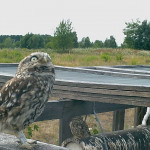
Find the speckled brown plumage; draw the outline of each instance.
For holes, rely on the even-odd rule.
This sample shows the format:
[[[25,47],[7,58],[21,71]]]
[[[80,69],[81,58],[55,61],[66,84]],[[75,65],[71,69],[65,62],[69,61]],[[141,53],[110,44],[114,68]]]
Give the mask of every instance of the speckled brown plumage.
[[[87,123],[85,122],[81,116],[76,116],[78,117],[74,117],[71,121],[69,125],[70,125],[70,128],[72,133],[74,137],[75,138],[79,139],[90,136],[90,134]]]
[[[17,135],[20,139],[22,143],[26,143],[26,139],[25,141],[24,136],[22,133],[22,130],[31,123],[40,115],[44,108],[45,104],[48,100],[52,89],[55,78],[55,76],[54,67],[48,54],[40,52],[35,52],[37,53],[33,53],[22,60],[19,65],[15,77],[8,81],[2,88],[0,92],[0,131],[2,132],[9,133]]]

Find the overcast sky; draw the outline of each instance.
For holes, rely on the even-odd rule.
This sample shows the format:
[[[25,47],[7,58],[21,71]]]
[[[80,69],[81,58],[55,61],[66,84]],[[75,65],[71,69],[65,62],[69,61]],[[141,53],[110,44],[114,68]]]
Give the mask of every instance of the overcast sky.
[[[30,32],[37,34],[48,34],[53,35],[56,28],[63,19],[65,20],[70,19],[72,26],[77,33],[79,41],[83,37],[89,36],[91,41],[100,40],[104,41],[105,39],[110,37],[110,34],[114,36],[118,44],[122,43],[124,38],[123,30],[125,27],[125,22],[131,22],[133,18],[134,22],[138,17],[141,21],[146,20],[150,21],[150,0],[0,0],[0,35],[24,35]]]

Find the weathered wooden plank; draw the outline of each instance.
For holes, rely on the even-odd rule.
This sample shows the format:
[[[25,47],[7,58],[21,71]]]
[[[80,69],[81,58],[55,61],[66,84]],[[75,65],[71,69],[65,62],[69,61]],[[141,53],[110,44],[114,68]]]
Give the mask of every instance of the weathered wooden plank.
[[[145,127],[141,128],[137,128],[128,130],[120,131],[116,131],[111,133],[107,133],[106,136],[106,144],[108,148],[108,150],[149,150],[150,136],[150,127]],[[72,147],[78,147],[78,149],[83,150],[102,150],[106,150],[104,142],[104,139],[102,135],[94,135],[96,136],[91,136],[86,138],[80,139],[81,140],[70,138],[72,139],[66,139],[68,140],[64,141],[62,145],[70,149],[72,149]]]
[[[114,89],[118,90],[116,89],[131,91],[129,90],[136,91],[150,91],[150,86],[137,86],[139,85],[135,86],[130,85],[118,84],[106,84],[102,83],[104,84],[99,83],[85,82],[70,81],[60,80],[56,80],[55,83],[55,85],[63,86],[78,87],[83,87],[87,88],[89,87],[93,89]]]
[[[90,87],[87,88],[87,87],[82,88],[80,87],[64,86],[54,85],[53,91],[54,90],[73,91],[77,91],[89,93],[98,93],[102,94],[115,95],[121,95],[125,96],[123,95],[133,96],[146,97],[150,97],[150,92],[146,92],[142,91],[143,92],[138,91],[134,91],[128,90],[130,91],[124,90],[108,89],[103,89],[97,88],[99,89],[94,88],[94,89]]]
[[[51,101],[47,102],[47,103],[43,112],[37,119],[36,121],[50,120],[55,119],[59,119],[63,118],[64,113],[66,113],[65,116],[69,118],[76,116],[84,115],[93,114],[93,109],[94,103],[92,102],[87,101],[71,100],[70,101],[66,100],[62,100],[60,101]],[[97,113],[101,113],[105,112],[118,110],[123,109],[133,108],[136,106],[128,105],[117,104],[107,103],[95,102],[95,110]]]
[[[0,150],[22,150],[24,149],[20,148],[18,141],[18,140],[15,136],[1,133],[0,136]],[[34,150],[68,150],[70,149],[66,148],[50,144],[44,143],[38,141],[37,144],[34,144]]]
[[[145,97],[144,98],[142,97],[129,96],[123,95],[125,96],[115,95],[110,95],[98,94],[84,93],[76,92],[70,91],[72,92],[64,91],[60,91],[58,90],[56,91],[57,90],[53,91],[53,96],[56,96],[57,94],[57,97],[64,98],[80,100],[92,101],[101,102],[110,103],[123,104],[139,106],[146,106],[146,107],[150,106],[150,102],[149,98]]]

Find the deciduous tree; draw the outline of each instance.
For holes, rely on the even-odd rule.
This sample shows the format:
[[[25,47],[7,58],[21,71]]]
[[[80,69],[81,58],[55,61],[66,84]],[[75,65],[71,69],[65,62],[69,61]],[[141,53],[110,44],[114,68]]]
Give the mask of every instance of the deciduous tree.
[[[110,36],[109,40],[107,37],[106,40],[104,42],[104,47],[109,48],[116,48],[117,46],[117,44],[115,38],[112,36]]]
[[[56,26],[56,31],[54,33],[54,37],[51,43],[52,48],[56,50],[57,50],[57,52],[63,53],[68,52],[73,48],[74,42],[74,35],[75,35],[72,30],[73,30],[72,25],[72,21],[71,23],[68,19],[67,21],[63,20],[63,22],[62,20],[57,28]]]
[[[145,20],[142,22],[138,20],[137,19],[135,23],[134,21],[126,23],[126,28],[123,30],[125,35],[125,39],[123,45],[128,48],[139,49],[141,49],[150,50],[150,22],[149,22],[146,20]]]

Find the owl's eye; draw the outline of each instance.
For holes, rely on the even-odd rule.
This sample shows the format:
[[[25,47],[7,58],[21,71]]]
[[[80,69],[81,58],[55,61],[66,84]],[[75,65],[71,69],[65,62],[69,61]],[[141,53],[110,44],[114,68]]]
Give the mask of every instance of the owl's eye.
[[[31,59],[32,62],[37,62],[38,61],[38,57],[34,56],[32,56]]]

